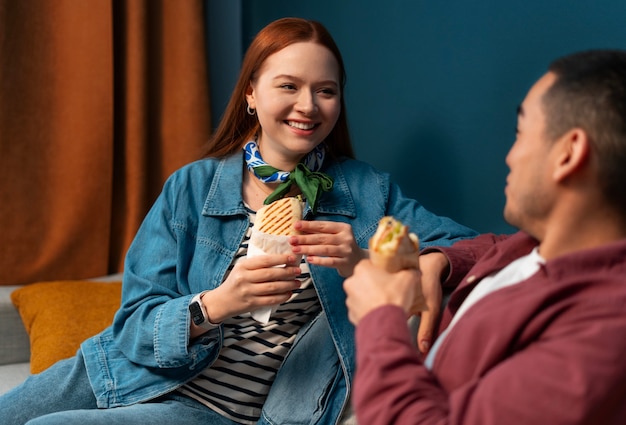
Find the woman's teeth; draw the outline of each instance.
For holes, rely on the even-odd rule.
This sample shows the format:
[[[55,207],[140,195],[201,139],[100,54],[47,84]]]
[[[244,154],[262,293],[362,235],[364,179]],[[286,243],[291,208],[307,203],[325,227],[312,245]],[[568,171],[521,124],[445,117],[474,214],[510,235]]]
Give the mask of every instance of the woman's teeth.
[[[286,121],[289,126],[304,130],[309,130],[315,127],[315,124],[311,123],[306,123],[290,121]]]

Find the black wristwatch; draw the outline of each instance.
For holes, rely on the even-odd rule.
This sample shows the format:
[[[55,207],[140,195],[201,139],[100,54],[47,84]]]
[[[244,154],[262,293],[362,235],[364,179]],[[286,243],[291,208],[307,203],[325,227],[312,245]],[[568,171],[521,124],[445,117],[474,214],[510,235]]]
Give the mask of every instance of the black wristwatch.
[[[219,327],[219,324],[215,324],[210,322],[209,318],[202,302],[201,297],[208,291],[205,291],[194,296],[191,300],[189,305],[189,309],[193,323],[199,327],[208,330],[213,329]]]

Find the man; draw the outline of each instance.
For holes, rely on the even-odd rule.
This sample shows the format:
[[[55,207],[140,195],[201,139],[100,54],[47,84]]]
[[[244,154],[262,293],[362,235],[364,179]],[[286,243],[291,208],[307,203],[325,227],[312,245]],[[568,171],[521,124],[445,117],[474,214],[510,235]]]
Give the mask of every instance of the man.
[[[511,171],[507,178],[504,218],[521,231],[511,236],[484,235],[439,250],[425,249],[421,258],[422,273],[413,270],[388,275],[365,260],[360,263],[352,277],[344,282],[351,321],[356,324],[357,368],[353,401],[359,423],[370,425],[381,424],[626,424],[626,189],[626,52],[597,50],[574,54],[555,61],[546,74],[531,88],[518,111],[517,138],[505,160]],[[440,334],[424,361],[413,346],[406,323],[408,309],[423,285],[441,276],[444,287],[457,285],[441,318]],[[433,290],[423,287],[424,294]]]

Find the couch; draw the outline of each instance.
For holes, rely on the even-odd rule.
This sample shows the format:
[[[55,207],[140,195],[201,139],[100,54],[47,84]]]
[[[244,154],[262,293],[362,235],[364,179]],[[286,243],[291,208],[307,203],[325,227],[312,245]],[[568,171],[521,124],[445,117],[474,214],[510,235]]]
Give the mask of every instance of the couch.
[[[29,338],[18,312],[11,302],[10,294],[15,290],[19,288],[18,286],[0,286],[0,394],[19,384],[29,375],[30,369],[29,359],[30,353],[30,347]]]
[[[0,286],[0,395],[21,383],[33,372],[38,372],[61,358],[70,357],[76,349],[81,340],[98,332],[109,324],[118,305],[121,292],[121,274],[80,281],[66,281],[42,282],[21,286]],[[75,320],[77,307],[84,299],[87,292],[95,303],[86,317],[81,316],[81,321]],[[13,303],[18,301],[18,307]]]

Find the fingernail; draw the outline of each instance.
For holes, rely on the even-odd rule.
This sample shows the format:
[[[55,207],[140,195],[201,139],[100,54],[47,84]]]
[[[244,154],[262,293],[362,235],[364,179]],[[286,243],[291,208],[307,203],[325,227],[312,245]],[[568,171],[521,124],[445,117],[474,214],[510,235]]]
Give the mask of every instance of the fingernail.
[[[421,351],[425,353],[426,352],[430,349],[430,341],[428,340],[422,340],[420,343]]]

